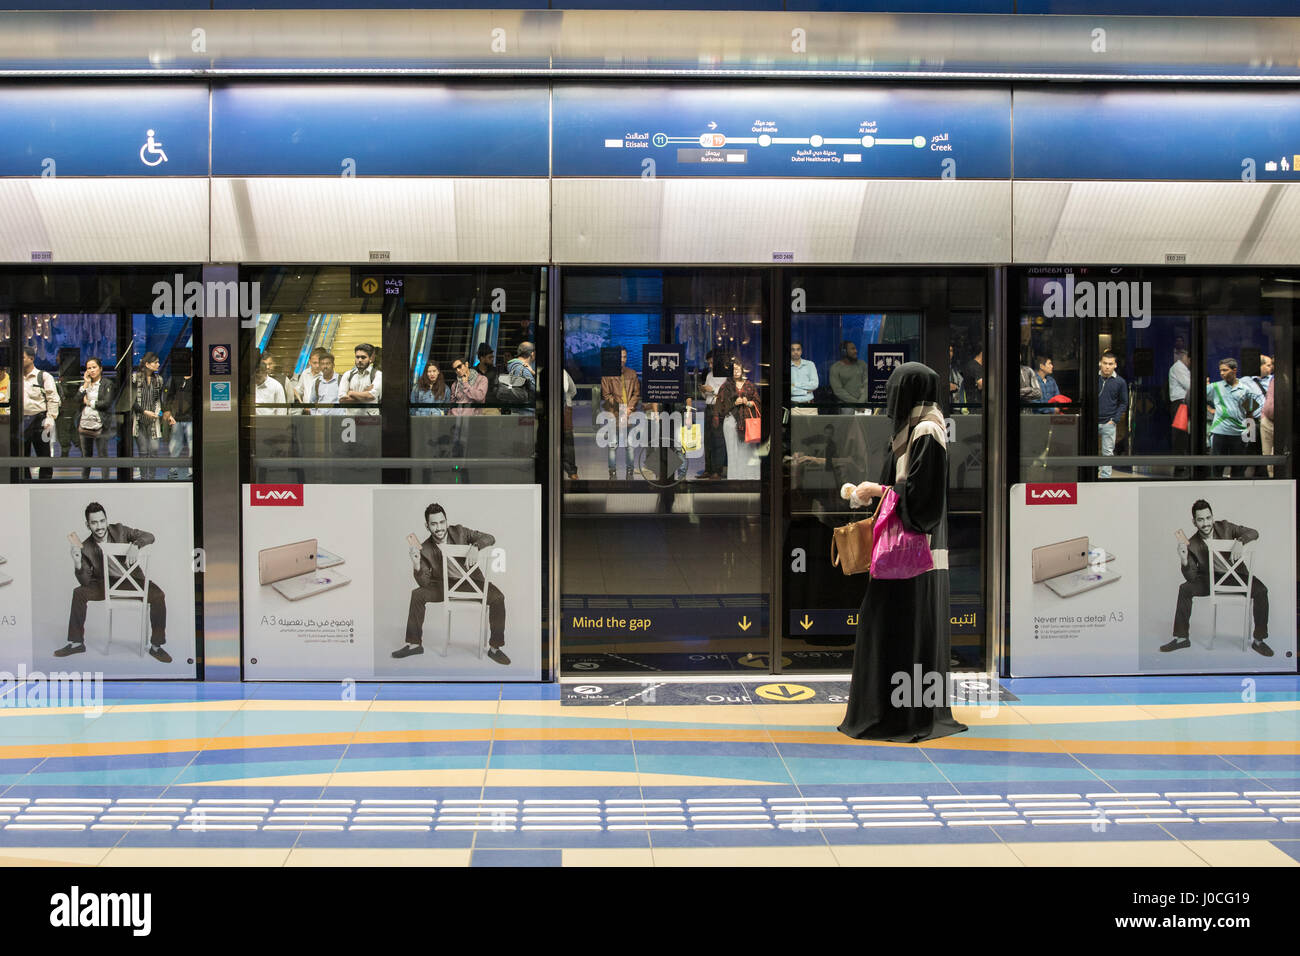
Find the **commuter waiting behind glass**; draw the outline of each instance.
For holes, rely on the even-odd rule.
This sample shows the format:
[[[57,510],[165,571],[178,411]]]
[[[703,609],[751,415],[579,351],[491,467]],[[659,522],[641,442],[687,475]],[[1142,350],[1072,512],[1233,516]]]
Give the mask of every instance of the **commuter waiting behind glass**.
[[[137,454],[145,458],[157,458],[161,455],[162,421],[162,409],[165,391],[164,381],[159,372],[161,361],[157,354],[151,351],[145,353],[138,369],[133,377],[133,391],[134,433]],[[145,467],[140,469],[141,478],[152,480],[158,478],[158,469],[154,467]]]
[[[486,342],[481,342],[476,350],[477,360],[473,366],[473,370],[479,375],[483,377],[487,384],[487,392],[485,397],[482,401],[490,406],[497,402],[496,389],[496,383],[498,372],[494,362],[494,349]],[[500,414],[499,408],[493,407],[480,410],[477,414],[489,414],[496,415]]]
[[[38,369],[35,364],[35,348],[24,346],[22,350],[23,400],[22,447],[24,455],[33,454],[47,460],[52,456],[51,442],[60,408],[61,402],[54,377],[48,372]],[[51,480],[53,475],[53,469],[47,465],[38,469],[38,480]]]
[[[1215,455],[1243,455],[1251,453],[1246,444],[1255,444],[1264,400],[1254,383],[1237,375],[1238,364],[1235,358],[1227,357],[1219,362],[1220,382],[1211,383],[1207,377],[1206,399],[1211,422],[1209,428],[1211,453]],[[1241,477],[1246,475],[1246,466],[1235,465],[1226,470],[1233,477]]]
[[[1054,369],[1053,359],[1049,356],[1039,356],[1035,376],[1039,389],[1038,402],[1046,406],[1050,404],[1052,400],[1061,394],[1059,387],[1053,375]],[[1038,410],[1042,413],[1052,413],[1049,407]]]
[[[866,403],[868,396],[868,386],[869,370],[866,362],[858,358],[858,350],[854,343],[846,340],[840,344],[840,359],[832,365],[829,374],[829,383],[833,394],[846,407],[841,407],[839,411],[853,413],[855,407]]]
[[[411,414],[418,417],[443,416],[447,413],[444,407],[451,399],[451,389],[436,363],[430,360],[426,365],[423,374],[412,389],[410,394]]]
[[[576,448],[574,437],[573,405],[577,395],[577,388],[567,369],[563,369],[563,400],[564,398],[562,425],[561,462],[566,478],[577,479]]]
[[[270,368],[266,359],[261,359],[254,373],[255,395],[255,414],[262,416],[283,416],[287,414],[287,403],[283,385],[270,375]]]
[[[327,349],[320,347],[315,347],[310,354],[308,365],[298,376],[293,383],[293,388],[298,404],[305,405],[310,404],[313,385],[320,372],[320,358],[329,354]],[[310,409],[304,408],[299,410],[299,414],[310,414]]]
[[[1177,551],[1184,582],[1179,586],[1172,632],[1173,639],[1159,648],[1163,653],[1190,648],[1189,629],[1193,598],[1211,595],[1210,576],[1213,572],[1220,576],[1231,574],[1226,584],[1245,587],[1246,570],[1230,571],[1230,566],[1223,563],[1223,557],[1210,554],[1210,543],[1215,540],[1233,541],[1229,559],[1234,564],[1242,559],[1245,546],[1259,538],[1259,531],[1224,520],[1215,521],[1211,505],[1203,498],[1192,504],[1192,515],[1197,534],[1189,541],[1182,537],[1177,543]],[[1259,578],[1252,576],[1250,594],[1254,615],[1254,623],[1252,649],[1263,656],[1272,657],[1274,652],[1267,643],[1269,611],[1268,590]]]
[[[168,386],[164,418],[170,429],[168,448],[169,456],[175,458],[194,455],[193,436],[193,390],[192,367],[187,361],[183,376],[173,376]],[[174,467],[169,470],[168,479],[173,480],[187,480],[191,469]],[[267,357],[268,374],[273,368]]]
[[[349,410],[349,414],[372,416],[380,414],[377,407],[382,398],[382,373],[375,365],[375,346],[363,343],[356,346],[354,350],[354,367],[346,372],[342,377],[339,388],[339,402],[344,405],[360,405],[365,407],[354,410]]]
[[[706,367],[702,374],[702,384],[700,390],[705,397],[704,433],[705,453],[705,469],[701,479],[721,479],[727,464],[727,457],[725,441],[720,422],[716,421],[713,412],[719,390],[728,380],[730,370],[725,368],[714,369],[715,352],[711,349],[706,355]],[[729,373],[722,375],[716,374],[719,370]]]
[[[853,738],[913,742],[951,735],[968,729],[952,717],[947,696],[950,646],[948,547],[946,502],[948,482],[946,428],[941,404],[943,383],[938,374],[922,364],[908,362],[894,369],[888,381],[886,413],[891,420],[894,436],[878,481],[844,485],[840,494],[858,508],[879,497],[892,485],[899,516],[906,531],[928,535],[933,569],[910,578],[889,579],[869,577],[859,614],[849,702],[839,731]],[[938,684],[938,695],[923,689]]]
[[[1275,427],[1274,416],[1275,412],[1274,389],[1276,379],[1274,373],[1274,360],[1271,356],[1261,355],[1261,376],[1257,381],[1261,387],[1264,395],[1264,402],[1261,410],[1260,425],[1261,453],[1267,456],[1275,454]],[[1274,476],[1274,466],[1270,465],[1266,469],[1270,478]]]
[[[1187,400],[1191,386],[1190,355],[1186,348],[1177,347],[1174,351],[1174,361],[1170,367],[1168,375],[1169,408],[1171,417],[1171,449],[1174,454],[1186,454],[1190,451],[1189,415]]]
[[[334,367],[335,357],[327,351],[319,357],[318,372],[312,380],[308,401],[312,408],[310,412],[314,415],[323,416],[346,414],[346,411],[337,407],[341,385],[341,377],[336,375]]]
[[[791,342],[790,395],[793,414],[816,415],[818,410],[813,406],[814,394],[820,383],[815,363],[803,360],[803,347],[801,342]]]
[[[760,460],[757,452],[758,442],[746,442],[746,421],[761,414],[761,404],[757,387],[747,379],[740,358],[735,356],[732,360],[732,378],[722,385],[713,408],[713,415],[721,425],[727,452],[727,479],[732,480],[756,480],[760,478]]]
[[[1114,457],[1118,424],[1125,416],[1129,401],[1127,383],[1116,373],[1117,361],[1114,351],[1107,349],[1102,354],[1099,364],[1098,409],[1098,431],[1100,455]],[[1098,468],[1098,478],[1109,479],[1112,474],[1111,466],[1107,465]]]
[[[79,448],[83,457],[107,457],[109,440],[113,429],[113,409],[115,396],[112,384],[103,378],[102,362],[96,357],[87,358],[84,379],[77,392],[77,409],[74,424],[78,437]],[[100,469],[102,479],[107,480],[110,475],[107,466]],[[83,468],[82,479],[90,479],[91,468]]]
[[[620,373],[616,376],[601,376],[601,406],[603,411],[614,417],[617,424],[617,437],[608,444],[608,476],[610,480],[616,480],[617,453],[620,446],[624,449],[625,479],[631,479],[633,467],[633,450],[627,438],[631,413],[636,412],[640,404],[640,385],[638,376],[627,364],[627,350],[620,347]],[[598,438],[609,429],[598,429],[596,433]]]

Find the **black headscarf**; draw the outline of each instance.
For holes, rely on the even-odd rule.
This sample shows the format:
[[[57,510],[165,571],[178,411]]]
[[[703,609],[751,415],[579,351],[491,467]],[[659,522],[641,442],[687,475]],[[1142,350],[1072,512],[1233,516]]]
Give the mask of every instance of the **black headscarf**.
[[[890,454],[883,469],[882,484],[894,482],[894,462],[908,446],[912,429],[924,418],[929,418],[943,427],[942,383],[939,375],[925,364],[909,362],[896,368],[888,378],[886,413],[893,425],[893,437]]]

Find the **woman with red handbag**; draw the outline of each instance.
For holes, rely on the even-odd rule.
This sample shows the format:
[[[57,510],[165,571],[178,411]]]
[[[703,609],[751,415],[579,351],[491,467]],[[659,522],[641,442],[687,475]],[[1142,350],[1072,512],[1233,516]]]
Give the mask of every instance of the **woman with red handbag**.
[[[712,408],[715,424],[721,424],[727,451],[727,480],[758,480],[760,476],[760,459],[757,452],[761,437],[761,404],[757,387],[747,379],[739,357],[732,358],[732,377],[722,385]]]
[[[928,546],[929,560],[918,565],[914,555],[882,552],[890,537],[876,528],[871,575],[858,618],[854,665],[847,712],[839,730],[852,738],[915,742],[950,735],[968,729],[952,717],[948,699],[950,638],[946,500],[948,479],[946,426],[940,404],[945,384],[928,366],[910,362],[896,368],[887,382],[887,414],[893,422],[894,437],[878,483],[870,481],[843,489],[856,505],[887,494],[876,516],[880,525],[883,513],[893,514],[893,540]],[[892,558],[887,576],[883,566]]]

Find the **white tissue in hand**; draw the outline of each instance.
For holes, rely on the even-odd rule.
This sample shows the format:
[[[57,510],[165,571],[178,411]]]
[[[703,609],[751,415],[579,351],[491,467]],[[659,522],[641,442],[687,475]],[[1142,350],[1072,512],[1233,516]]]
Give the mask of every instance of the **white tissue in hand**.
[[[851,483],[845,483],[840,490],[840,495],[842,499],[850,500],[856,486]]]

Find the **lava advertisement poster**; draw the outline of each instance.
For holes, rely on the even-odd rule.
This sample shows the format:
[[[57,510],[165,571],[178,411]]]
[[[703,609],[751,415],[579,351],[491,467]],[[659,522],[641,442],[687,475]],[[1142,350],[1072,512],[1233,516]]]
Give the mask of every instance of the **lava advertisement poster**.
[[[541,676],[541,489],[533,485],[426,486],[253,484],[243,488],[244,674],[250,680],[535,681]]]
[[[1208,673],[1294,672],[1296,647],[1296,536],[1295,481],[1184,482],[1017,484],[1011,489],[1011,671],[1014,676],[1046,676]]]
[[[82,673],[101,679],[196,678],[195,573],[203,564],[194,542],[192,485],[128,485],[84,483],[64,486],[15,485],[0,487],[0,506],[7,517],[0,541],[0,671],[53,674]]]

